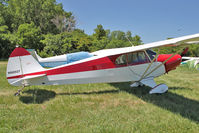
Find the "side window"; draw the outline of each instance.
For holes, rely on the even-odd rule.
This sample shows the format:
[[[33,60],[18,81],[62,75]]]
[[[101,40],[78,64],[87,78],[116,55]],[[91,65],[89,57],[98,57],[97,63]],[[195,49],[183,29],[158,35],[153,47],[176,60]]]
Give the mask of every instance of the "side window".
[[[144,52],[138,52],[136,53],[129,53],[128,56],[128,64],[139,64],[143,63],[148,62],[148,59]]]
[[[138,63],[139,59],[138,61],[137,53],[130,53],[126,56],[128,56],[128,64],[131,64]]]
[[[127,63],[126,59],[126,55],[125,54],[120,56],[116,59],[115,64],[118,65],[126,65]]]
[[[144,63],[142,62],[147,62],[147,60],[146,56],[144,52],[138,52],[138,58],[139,62]]]

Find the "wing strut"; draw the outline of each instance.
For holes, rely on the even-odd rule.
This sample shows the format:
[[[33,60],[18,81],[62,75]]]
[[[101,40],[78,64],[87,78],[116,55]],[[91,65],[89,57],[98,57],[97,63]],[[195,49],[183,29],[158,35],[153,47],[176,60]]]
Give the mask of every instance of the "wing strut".
[[[148,66],[147,68],[141,77],[139,81],[140,81],[144,78],[146,73],[147,73],[151,66],[154,61],[157,60],[158,54],[156,54],[156,55]]]
[[[148,73],[147,73],[151,66],[154,61],[157,60],[158,54],[156,54],[156,55],[148,66],[145,71],[142,75],[139,81],[138,82],[134,82],[131,86],[132,87],[136,87],[144,84],[145,85],[150,87],[153,88],[149,93],[151,94],[156,93],[164,93],[168,91],[168,86],[165,84],[161,84],[157,85],[154,80],[154,77],[151,77],[147,78],[147,76],[148,76],[153,72],[163,65],[175,55],[176,54],[173,54],[161,64],[156,67]]]
[[[140,80],[142,80],[142,79],[147,77],[148,76],[153,72],[163,65],[169,60],[176,55],[174,54],[173,54],[161,64],[159,65],[148,73],[149,74],[144,75]],[[152,64],[152,63],[151,62],[151,64]],[[151,66],[151,65],[150,64],[150,66]]]

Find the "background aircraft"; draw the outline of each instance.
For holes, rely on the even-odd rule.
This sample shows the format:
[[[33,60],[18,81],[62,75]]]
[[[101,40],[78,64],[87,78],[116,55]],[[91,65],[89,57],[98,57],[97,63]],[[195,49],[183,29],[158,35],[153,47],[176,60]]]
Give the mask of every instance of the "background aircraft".
[[[188,65],[189,68],[194,68],[199,69],[199,64],[198,66],[199,62],[199,57],[182,57],[183,62],[182,60],[181,64],[184,65]]]

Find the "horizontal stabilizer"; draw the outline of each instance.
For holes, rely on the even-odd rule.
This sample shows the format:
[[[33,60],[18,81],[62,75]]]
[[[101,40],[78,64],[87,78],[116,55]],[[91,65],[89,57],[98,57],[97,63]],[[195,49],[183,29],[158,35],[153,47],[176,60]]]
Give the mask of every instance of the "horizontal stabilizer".
[[[26,80],[37,78],[42,77],[47,75],[45,74],[40,74],[40,75],[26,76],[22,78],[20,78],[20,79],[15,81],[9,84],[14,85],[15,85],[20,83]],[[26,86],[28,86],[28,84],[23,85]]]

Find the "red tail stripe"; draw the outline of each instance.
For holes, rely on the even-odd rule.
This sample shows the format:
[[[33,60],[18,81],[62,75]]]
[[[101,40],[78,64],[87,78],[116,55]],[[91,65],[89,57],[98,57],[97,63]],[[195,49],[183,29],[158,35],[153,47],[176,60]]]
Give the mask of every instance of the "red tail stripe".
[[[13,52],[11,53],[10,57],[22,56],[29,55],[31,54],[23,48],[17,47],[19,48],[15,48]]]

